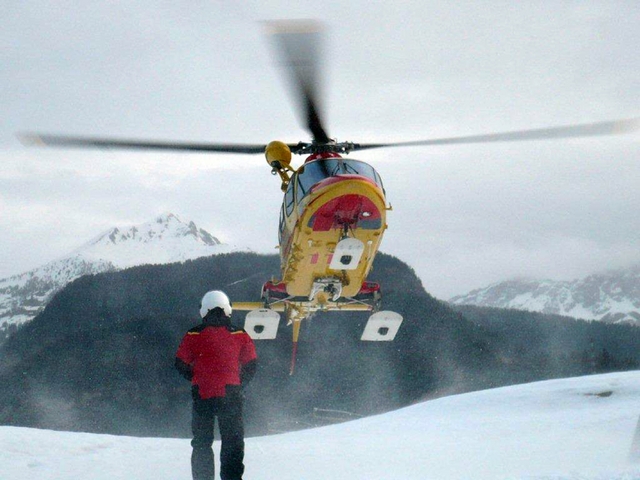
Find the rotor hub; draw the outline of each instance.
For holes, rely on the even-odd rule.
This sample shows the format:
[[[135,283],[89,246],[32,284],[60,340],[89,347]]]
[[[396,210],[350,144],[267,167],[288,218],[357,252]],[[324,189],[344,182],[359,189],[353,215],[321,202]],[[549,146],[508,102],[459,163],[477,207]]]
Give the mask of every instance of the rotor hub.
[[[326,153],[344,154],[348,154],[355,149],[359,148],[359,145],[352,142],[332,142],[328,143],[304,142],[300,142],[291,148],[291,152],[300,155],[310,155]]]

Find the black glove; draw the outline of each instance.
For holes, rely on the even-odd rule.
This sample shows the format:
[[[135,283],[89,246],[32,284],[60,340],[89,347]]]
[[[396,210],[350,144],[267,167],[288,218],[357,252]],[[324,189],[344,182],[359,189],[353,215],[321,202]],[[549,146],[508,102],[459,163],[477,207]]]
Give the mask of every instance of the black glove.
[[[241,384],[244,386],[252,380],[254,376],[257,369],[257,360],[253,360],[242,366],[240,376]]]
[[[175,360],[175,367],[182,376],[186,379],[190,381],[192,380],[193,376],[193,371],[192,366],[186,363],[177,357]]]

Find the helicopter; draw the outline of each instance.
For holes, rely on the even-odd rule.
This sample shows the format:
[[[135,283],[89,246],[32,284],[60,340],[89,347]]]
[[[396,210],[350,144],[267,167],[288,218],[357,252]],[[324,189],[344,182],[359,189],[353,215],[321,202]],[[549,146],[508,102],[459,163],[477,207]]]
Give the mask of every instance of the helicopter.
[[[279,177],[283,194],[278,227],[278,245],[280,256],[280,278],[264,282],[259,301],[233,303],[234,310],[247,311],[244,328],[256,340],[276,339],[281,312],[292,327],[292,349],[290,373],[294,372],[301,323],[319,311],[358,311],[371,313],[361,337],[362,341],[393,341],[403,321],[401,314],[381,309],[382,297],[380,284],[366,280],[387,228],[386,213],[391,210],[380,175],[369,163],[347,157],[350,153],[368,149],[556,139],[618,134],[634,131],[640,127],[640,119],[632,119],[457,137],[389,143],[366,143],[340,142],[330,137],[322,119],[319,92],[320,69],[318,52],[322,28],[317,21],[268,21],[267,29],[287,67],[304,126],[311,134],[312,141],[293,143],[274,141],[264,144],[194,143],[36,134],[20,135],[24,143],[51,146],[187,151],[241,154],[264,154],[273,175]],[[306,156],[304,163],[296,169],[291,162],[293,154]]]

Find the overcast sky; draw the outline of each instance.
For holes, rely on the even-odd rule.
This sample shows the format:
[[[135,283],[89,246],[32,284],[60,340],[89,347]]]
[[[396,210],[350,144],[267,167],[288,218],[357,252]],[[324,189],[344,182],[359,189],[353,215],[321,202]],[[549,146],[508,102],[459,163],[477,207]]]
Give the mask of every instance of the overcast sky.
[[[93,1],[1,2],[0,48],[0,278],[19,273],[67,253],[111,226],[142,223],[167,210],[193,221],[224,240],[275,254],[280,188],[261,156],[248,156],[33,149],[20,146],[14,133],[24,131],[179,140],[266,143],[276,138],[292,143],[309,137],[299,126],[286,84],[259,21],[278,18],[319,18],[326,24],[324,80],[325,116],[330,136],[360,142],[398,141],[640,117],[640,4],[636,1],[431,2],[426,0],[383,2],[262,1],[116,2]],[[445,147],[373,150],[351,156],[372,163],[381,173],[392,208],[381,250],[398,256],[417,270],[427,290],[442,299],[515,276],[565,279],[640,262],[640,135],[605,138]]]

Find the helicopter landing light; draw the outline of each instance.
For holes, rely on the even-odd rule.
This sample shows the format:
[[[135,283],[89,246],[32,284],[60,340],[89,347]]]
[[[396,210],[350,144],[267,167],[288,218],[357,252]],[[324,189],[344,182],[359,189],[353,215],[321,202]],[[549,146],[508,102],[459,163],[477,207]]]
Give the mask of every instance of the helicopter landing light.
[[[393,341],[404,318],[398,313],[390,311],[380,311],[370,316],[370,317],[366,325],[361,338],[362,341]]]
[[[255,340],[272,340],[276,338],[280,317],[278,313],[269,309],[260,309],[251,311],[246,316],[244,328],[251,338]]]
[[[353,238],[346,238],[337,243],[330,265],[330,269],[337,270],[353,270],[357,268],[364,249],[364,244],[360,240]]]

